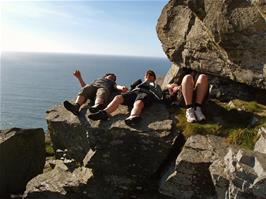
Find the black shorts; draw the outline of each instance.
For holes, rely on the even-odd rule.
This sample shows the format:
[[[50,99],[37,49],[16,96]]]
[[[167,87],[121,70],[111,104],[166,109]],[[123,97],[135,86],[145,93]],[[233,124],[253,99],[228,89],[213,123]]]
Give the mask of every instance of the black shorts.
[[[152,94],[145,93],[143,92],[135,91],[131,91],[126,93],[120,94],[123,96],[124,100],[123,105],[126,105],[130,107],[133,107],[135,101],[140,100],[143,102],[145,107],[150,105],[155,102],[156,102],[156,101],[152,95]]]

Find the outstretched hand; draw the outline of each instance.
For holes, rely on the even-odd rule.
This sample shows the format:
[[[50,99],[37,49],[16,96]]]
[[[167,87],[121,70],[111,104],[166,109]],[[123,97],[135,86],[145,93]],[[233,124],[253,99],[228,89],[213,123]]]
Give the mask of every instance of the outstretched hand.
[[[76,78],[80,79],[81,78],[81,74],[79,70],[76,70],[73,74]]]

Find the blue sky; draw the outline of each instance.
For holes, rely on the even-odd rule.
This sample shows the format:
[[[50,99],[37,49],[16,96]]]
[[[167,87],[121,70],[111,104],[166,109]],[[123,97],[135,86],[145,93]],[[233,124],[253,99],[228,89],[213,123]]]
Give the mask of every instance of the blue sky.
[[[60,52],[77,53],[100,54],[128,55],[139,56],[165,57],[159,40],[156,33],[156,25],[162,9],[167,2],[166,0],[144,1],[112,1],[108,0],[102,1],[14,1],[1,1],[1,24],[2,50],[7,51],[22,51],[45,52]]]

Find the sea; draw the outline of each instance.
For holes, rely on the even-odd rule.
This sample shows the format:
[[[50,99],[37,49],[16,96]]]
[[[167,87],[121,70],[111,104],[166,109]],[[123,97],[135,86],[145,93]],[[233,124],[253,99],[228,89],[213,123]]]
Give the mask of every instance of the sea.
[[[155,71],[158,77],[166,74],[171,64],[167,58],[139,57],[131,56],[92,55],[84,54],[42,53],[2,52],[1,57],[0,86],[0,92],[1,96],[0,101],[1,106],[0,121],[0,130],[16,127],[21,128],[42,128],[47,132],[47,126],[45,118],[46,112],[49,108],[62,103],[63,101],[75,98],[80,89],[79,81],[73,76],[73,72],[78,69],[81,73],[85,82],[89,83],[109,72],[117,74],[117,84],[130,86],[131,83],[138,79],[143,79],[146,70],[151,69]]]

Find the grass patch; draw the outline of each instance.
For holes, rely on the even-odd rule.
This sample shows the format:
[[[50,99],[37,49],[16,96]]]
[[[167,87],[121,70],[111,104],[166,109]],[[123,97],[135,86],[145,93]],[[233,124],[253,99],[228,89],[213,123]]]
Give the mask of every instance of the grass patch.
[[[45,148],[46,156],[53,156],[55,152],[54,153],[53,145],[52,147],[51,143],[47,142],[45,144]]]
[[[232,129],[229,131],[228,138],[229,143],[234,144],[240,145],[245,148],[253,150],[255,144],[257,140],[257,136],[258,128],[257,130],[252,128],[252,129],[247,128],[245,129]]]
[[[230,143],[240,145],[245,148],[252,150],[257,140],[257,135],[259,128],[263,126],[266,127],[266,106],[259,104],[254,101],[249,102],[238,100],[233,100],[228,106],[228,103],[223,103],[216,100],[210,100],[210,102],[205,108],[205,112],[208,120],[204,123],[187,123],[185,115],[185,108],[180,108],[177,112],[177,128],[182,131],[185,137],[187,138],[193,135],[199,134],[204,135],[210,134],[225,137]]]
[[[244,101],[237,99],[231,101],[231,103],[236,107],[234,108],[240,109],[247,112],[257,113],[261,113],[261,112],[265,111],[265,106],[259,104],[255,101],[249,101],[251,102]],[[231,108],[227,106],[226,106],[227,108],[231,109],[233,108]]]
[[[185,113],[185,109],[181,108],[182,109],[179,109],[177,113],[178,119],[177,128],[182,131],[185,137],[187,138],[191,136],[192,135],[200,134],[202,135],[211,134],[216,135],[218,131],[221,127],[218,123],[188,123],[186,120]]]

